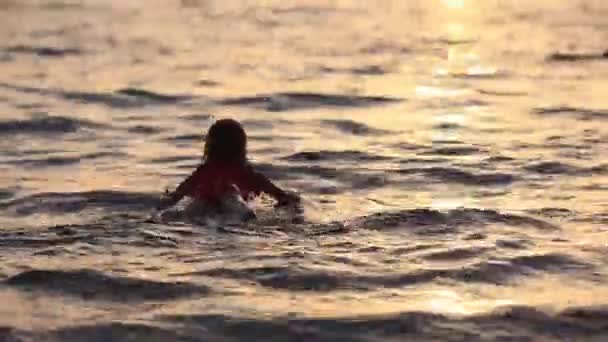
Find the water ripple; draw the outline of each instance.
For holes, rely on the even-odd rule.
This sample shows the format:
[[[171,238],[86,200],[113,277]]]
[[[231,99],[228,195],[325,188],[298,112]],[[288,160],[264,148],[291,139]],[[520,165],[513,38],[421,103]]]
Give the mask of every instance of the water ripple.
[[[187,95],[167,95],[140,89],[132,88],[127,88],[108,93],[98,92],[74,91],[59,89],[41,88],[26,86],[13,85],[0,82],[0,88],[3,88],[29,94],[34,94],[59,98],[84,104],[99,104],[115,108],[126,108],[141,107],[149,105],[169,105],[188,101],[193,99],[193,96]]]
[[[538,108],[534,109],[534,113],[545,116],[558,115],[562,115],[568,117],[573,117],[580,120],[591,120],[600,119],[598,120],[608,119],[608,111],[602,110],[593,110],[584,108],[570,107],[561,107],[548,107]]]
[[[548,61],[565,62],[570,62],[593,61],[599,61],[604,60],[608,61],[608,49],[603,53],[569,53],[557,52],[550,55],[547,58]]]
[[[370,106],[394,103],[402,101],[401,99],[379,96],[366,96],[308,93],[287,92],[272,94],[230,98],[219,101],[219,104],[233,106],[243,106],[266,110],[267,111],[284,111],[304,109],[312,109],[322,107],[366,107]]]
[[[351,150],[353,151],[306,151],[293,154],[283,158],[284,160],[293,161],[335,161],[339,160],[360,161],[382,161],[391,159],[391,158],[383,156],[371,154],[364,152]]]
[[[355,135],[380,135],[390,133],[390,131],[374,128],[362,123],[351,120],[322,120],[321,123],[332,127],[337,129],[342,132]]]
[[[87,129],[101,129],[105,127],[104,125],[86,120],[60,116],[56,116],[38,115],[26,120],[16,120],[0,121],[0,135],[29,134],[59,134],[76,132],[84,128]]]
[[[430,226],[449,225],[454,227],[461,226],[482,226],[500,223],[512,226],[530,226],[538,229],[549,230],[554,230],[559,228],[553,224],[533,217],[497,212],[499,211],[485,209],[463,208],[461,209],[456,209],[445,212],[429,209],[418,209],[380,212],[353,220],[352,224],[358,227],[368,229],[392,229],[400,227],[413,227],[422,228]]]
[[[116,301],[168,300],[195,295],[207,295],[210,291],[208,287],[181,282],[175,282],[171,283],[109,275],[93,270],[84,269],[75,271],[55,270],[34,270],[22,272],[7,279],[4,284],[13,287],[45,291],[66,295],[76,296],[88,299]]]
[[[0,210],[6,211],[21,216],[27,216],[40,213],[57,213],[76,212],[81,211],[88,207],[109,209],[116,210],[149,210],[158,204],[158,195],[154,194],[114,191],[85,191],[87,192],[47,193],[39,193],[3,202],[0,203]]]
[[[8,47],[3,49],[5,52],[15,54],[28,54],[35,55],[39,57],[62,57],[74,55],[79,55],[83,54],[83,50],[76,48],[68,48],[46,47],[35,46],[19,45]]]
[[[397,172],[403,174],[421,174],[443,181],[468,185],[475,185],[482,186],[495,185],[497,186],[508,185],[512,183],[517,179],[514,175],[506,173],[473,173],[456,168],[440,167],[431,167],[427,168],[414,168],[398,170]]]

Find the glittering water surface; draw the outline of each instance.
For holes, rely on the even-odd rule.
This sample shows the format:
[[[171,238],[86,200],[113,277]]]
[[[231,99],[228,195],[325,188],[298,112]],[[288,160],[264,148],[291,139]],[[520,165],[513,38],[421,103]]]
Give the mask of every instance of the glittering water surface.
[[[600,0],[559,1],[438,0],[361,2],[357,1],[26,1],[2,0],[0,10],[0,341],[95,341],[322,340],[361,341],[444,340],[603,340],[608,333],[608,159],[608,50],[608,3]],[[173,187],[199,164],[205,131],[216,117],[242,120],[250,139],[250,156],[256,167],[282,186],[302,193],[304,214],[274,209],[264,198],[253,203],[259,218],[246,224],[194,226],[185,222],[154,223],[149,217],[165,187]]]

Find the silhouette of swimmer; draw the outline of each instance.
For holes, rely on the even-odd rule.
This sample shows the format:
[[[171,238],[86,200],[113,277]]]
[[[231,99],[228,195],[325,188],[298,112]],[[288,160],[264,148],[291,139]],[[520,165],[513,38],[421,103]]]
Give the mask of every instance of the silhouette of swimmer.
[[[174,205],[187,196],[202,204],[206,207],[229,208],[230,198],[234,200],[235,194],[240,195],[240,200],[244,201],[253,196],[265,193],[277,200],[277,206],[281,206],[299,203],[300,199],[296,193],[284,191],[271,182],[268,178],[256,171],[247,159],[247,136],[240,123],[232,119],[222,119],[214,123],[210,128],[207,135],[204,151],[204,162],[171,193],[167,193],[157,208],[159,210],[163,210]]]

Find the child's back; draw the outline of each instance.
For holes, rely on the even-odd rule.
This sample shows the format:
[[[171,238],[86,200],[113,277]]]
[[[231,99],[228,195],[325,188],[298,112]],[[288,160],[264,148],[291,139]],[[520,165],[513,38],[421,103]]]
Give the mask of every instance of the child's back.
[[[267,193],[276,199],[280,205],[300,200],[296,195],[284,191],[279,188],[263,175],[255,171],[247,160],[247,139],[244,129],[237,121],[228,119],[218,121],[212,125],[208,132],[205,146],[204,161],[188,178],[179,185],[175,191],[162,201],[158,209],[163,209],[176,203],[186,196],[210,204],[218,204],[229,194],[234,191],[234,186],[239,189],[241,197],[246,200],[251,196],[256,196],[262,193]]]
[[[283,195],[283,191],[270,182],[266,177],[259,173],[255,172],[252,166],[248,164],[243,164],[236,162],[210,161],[202,164],[195,170],[193,174],[180,184],[176,192],[196,199],[211,202],[219,201],[226,193],[230,192],[234,185],[238,188],[243,199],[247,199],[251,196],[256,196],[263,192],[273,196],[279,198]]]

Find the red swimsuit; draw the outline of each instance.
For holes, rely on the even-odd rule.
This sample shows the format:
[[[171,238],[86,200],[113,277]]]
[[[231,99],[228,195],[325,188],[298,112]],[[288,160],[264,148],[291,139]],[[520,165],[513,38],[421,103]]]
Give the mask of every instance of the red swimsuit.
[[[242,197],[246,200],[251,195],[258,195],[262,192],[267,193],[276,197],[280,196],[284,193],[262,174],[255,172],[251,166],[247,164],[223,162],[206,162],[201,165],[183,182],[176,189],[175,193],[184,196],[188,196],[200,200],[211,202],[217,202],[231,190],[232,183],[239,188]]]

